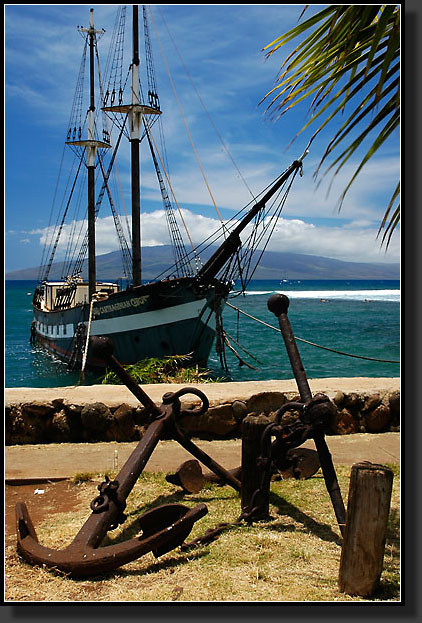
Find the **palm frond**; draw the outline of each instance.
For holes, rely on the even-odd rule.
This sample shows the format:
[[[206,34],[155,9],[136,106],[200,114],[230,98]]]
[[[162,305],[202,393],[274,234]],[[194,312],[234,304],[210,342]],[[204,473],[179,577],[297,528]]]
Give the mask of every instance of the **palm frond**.
[[[274,88],[266,94],[260,103],[267,102],[267,113],[276,114],[278,119],[306,99],[311,99],[310,109],[311,117],[292,140],[319,120],[318,128],[314,131],[308,146],[328,124],[352,106],[347,118],[330,139],[316,171],[317,176],[324,161],[343,144],[348,141],[340,155],[335,158],[324,174],[334,169],[334,177],[372,132],[377,134],[346,187],[340,198],[340,206],[356,177],[369,160],[397,128],[400,122],[400,5],[329,5],[266,46],[263,50],[268,58],[288,43],[300,38],[300,42],[282,64]],[[388,243],[400,217],[396,208],[382,240]],[[388,216],[397,197],[395,192],[386,211],[381,229],[385,226]],[[352,136],[363,124],[363,128],[357,136]]]

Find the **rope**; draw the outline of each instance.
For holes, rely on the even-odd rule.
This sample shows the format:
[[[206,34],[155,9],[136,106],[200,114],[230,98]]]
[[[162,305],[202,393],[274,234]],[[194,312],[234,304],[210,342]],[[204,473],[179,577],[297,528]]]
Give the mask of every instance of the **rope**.
[[[185,72],[196,94],[201,105],[222,145],[224,150],[235,168],[240,178],[254,200],[257,200],[246,181],[229,150],[205,105],[201,96],[186,65],[180,52],[169,30],[164,16],[159,7],[157,7],[170,39],[178,55]]]
[[[151,132],[151,128],[148,119],[144,118],[145,123],[148,128],[150,137],[153,143],[159,159],[167,181],[169,187],[174,201],[177,207],[179,215],[183,224],[185,231],[191,245],[194,254],[196,255],[196,249],[191,237],[184,218],[181,209],[177,200],[175,194],[165,167],[159,150],[158,149],[156,142]]]
[[[93,306],[96,301],[95,295],[93,297],[90,304],[90,310],[88,324],[86,339],[85,345],[82,362],[81,373],[78,385],[81,385],[85,379],[85,369],[86,365],[88,348],[89,344],[89,339],[91,327],[92,317]]]
[[[401,361],[379,359],[363,356],[348,353],[326,347],[306,340],[298,337],[294,336],[296,340],[318,348],[332,352],[338,354],[355,358],[378,362],[384,363],[388,363],[399,364]],[[252,316],[236,307],[232,305],[226,301],[226,305],[227,305],[236,311],[259,323],[280,333],[282,332],[277,328],[257,318]]]
[[[224,231],[224,223],[207,180],[206,176],[197,151],[194,144],[186,119],[182,109],[181,103],[176,90],[164,52],[158,32],[152,14],[151,15],[151,19],[156,33],[157,41],[158,41],[168,77],[173,91],[174,96],[178,106],[181,117],[185,126],[186,132],[190,142],[203,178],[212,202]]]

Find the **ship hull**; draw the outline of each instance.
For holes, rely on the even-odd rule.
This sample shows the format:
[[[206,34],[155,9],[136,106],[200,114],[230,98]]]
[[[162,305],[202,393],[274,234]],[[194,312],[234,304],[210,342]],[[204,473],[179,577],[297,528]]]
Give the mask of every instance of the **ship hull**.
[[[85,334],[108,337],[113,341],[115,357],[123,364],[132,364],[149,357],[161,358],[171,355],[190,355],[189,364],[205,366],[215,337],[215,311],[226,298],[228,291],[219,281],[198,292],[192,279],[187,278],[149,284],[114,293],[105,300],[95,302],[92,311],[91,323],[89,323],[90,305],[84,304],[69,309],[45,310],[34,307],[34,319],[37,342],[63,361],[81,364],[84,341],[78,344],[77,327],[83,325]],[[88,351],[86,366],[93,368],[104,368],[104,362],[95,359]]]

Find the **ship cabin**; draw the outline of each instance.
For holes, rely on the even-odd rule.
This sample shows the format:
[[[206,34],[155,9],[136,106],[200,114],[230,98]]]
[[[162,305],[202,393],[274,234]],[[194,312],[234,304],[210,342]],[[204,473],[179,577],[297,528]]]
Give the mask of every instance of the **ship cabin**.
[[[57,311],[85,305],[89,303],[89,282],[80,280],[82,281],[62,282],[64,281],[50,282],[45,282],[36,288],[33,301],[34,306],[43,311]],[[96,284],[96,298],[106,299],[110,295],[120,290],[117,283],[100,282]]]

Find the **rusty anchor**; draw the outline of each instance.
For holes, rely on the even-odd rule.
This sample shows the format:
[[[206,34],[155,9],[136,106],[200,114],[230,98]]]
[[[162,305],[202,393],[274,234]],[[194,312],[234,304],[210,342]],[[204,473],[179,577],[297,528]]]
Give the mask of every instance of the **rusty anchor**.
[[[327,490],[329,494],[341,534],[344,534],[346,514],[342,497],[331,455],[325,439],[324,431],[328,423],[332,410],[332,406],[328,397],[323,394],[312,395],[287,313],[289,305],[289,298],[281,293],[270,296],[267,302],[267,307],[277,318],[300,395],[301,402],[293,402],[287,403],[280,408],[276,414],[274,424],[269,425],[267,435],[275,434],[276,438],[271,447],[271,455],[275,457],[285,454],[282,450],[289,443],[296,446],[311,438],[314,440]],[[282,416],[288,409],[296,406],[300,414],[298,423],[290,427],[280,426]],[[277,431],[282,433],[277,435]]]
[[[173,438],[228,484],[240,492],[240,481],[231,473],[223,468],[185,436],[177,421],[185,414],[202,414],[208,409],[209,403],[204,393],[195,388],[183,388],[177,392],[166,393],[162,399],[162,404],[159,408],[124,369],[113,355],[113,345],[109,339],[101,337],[92,337],[89,344],[97,357],[103,359],[148,411],[150,422],[142,438],[114,480],[107,479],[98,487],[99,493],[91,503],[91,514],[69,546],[62,550],[57,550],[43,546],[39,542],[25,502],[18,503],[15,510],[18,552],[30,563],[57,569],[73,577],[86,577],[108,572],[136,559],[151,551],[157,557],[181,545],[192,529],[194,523],[208,512],[206,505],[202,503],[192,508],[179,504],[165,504],[147,511],[136,520],[136,525],[142,533],[138,536],[128,541],[101,547],[101,543],[108,532],[125,521],[126,500],[155,448],[161,438]],[[182,410],[180,397],[191,393],[200,399],[201,406]]]

